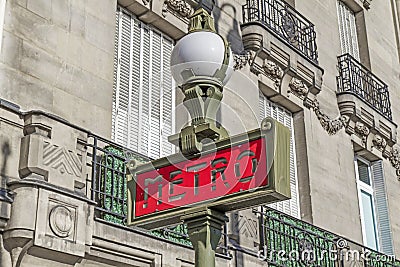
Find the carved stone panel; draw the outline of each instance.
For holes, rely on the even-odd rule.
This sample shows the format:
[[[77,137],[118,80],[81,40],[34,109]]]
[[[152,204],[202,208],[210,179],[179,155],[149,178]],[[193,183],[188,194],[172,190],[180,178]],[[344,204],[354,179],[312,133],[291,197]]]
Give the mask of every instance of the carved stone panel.
[[[34,245],[40,247],[75,256],[83,257],[85,254],[85,247],[91,243],[91,235],[86,234],[92,232],[91,228],[93,224],[93,218],[90,211],[91,207],[84,201],[63,195],[58,192],[52,192],[42,188],[39,191],[38,209],[36,217],[37,219],[35,234]]]
[[[182,18],[183,19],[188,19],[194,12],[194,3],[191,2],[193,1],[177,0],[165,0],[163,5],[162,14],[165,17],[169,13],[171,13]]]
[[[242,247],[246,247],[252,249],[258,246],[259,242],[259,228],[258,219],[256,215],[250,210],[246,210],[242,211],[236,212],[231,213],[230,217],[231,231],[231,238],[235,239]]]
[[[21,139],[21,148],[19,170],[20,178],[33,178],[46,181],[55,185],[72,190],[81,190],[85,185],[85,171],[86,159],[85,134],[75,129],[44,116],[31,114],[26,122],[24,129],[25,136]]]
[[[76,152],[66,149],[66,148],[51,144],[50,142],[44,141],[43,144],[43,163],[44,165],[56,170],[62,175],[66,173],[66,174],[71,175],[78,177],[82,176],[82,159],[79,158]]]
[[[49,220],[50,228],[55,235],[61,238],[67,238],[71,236],[73,234],[75,226],[76,209],[74,208],[69,208],[61,204],[55,206],[51,208],[49,215]]]

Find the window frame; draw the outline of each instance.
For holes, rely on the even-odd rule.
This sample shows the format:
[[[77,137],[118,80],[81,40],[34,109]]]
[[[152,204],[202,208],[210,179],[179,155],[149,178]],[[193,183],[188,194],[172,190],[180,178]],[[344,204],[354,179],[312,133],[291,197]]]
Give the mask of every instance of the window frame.
[[[362,196],[362,191],[363,191],[371,196],[372,201],[371,201],[374,224],[375,240],[376,248],[370,248],[381,252],[381,246],[379,234],[378,222],[376,204],[375,196],[375,192],[373,186],[374,185],[372,171],[372,166],[370,162],[361,157],[356,155],[354,158],[355,176],[357,187],[357,193],[359,208],[361,226],[362,230],[363,244],[367,247],[367,235],[365,223],[365,219],[363,207]],[[362,181],[360,179],[358,168],[358,161],[359,161],[367,165],[368,170],[368,174],[370,185],[369,185]]]

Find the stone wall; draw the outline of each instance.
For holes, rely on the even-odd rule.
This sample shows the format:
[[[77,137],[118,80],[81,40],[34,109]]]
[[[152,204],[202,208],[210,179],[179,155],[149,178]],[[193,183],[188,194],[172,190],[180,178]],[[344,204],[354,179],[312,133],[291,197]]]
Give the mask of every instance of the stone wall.
[[[42,112],[22,112],[16,107],[9,109],[3,102],[0,111],[0,179],[2,188],[8,186],[14,193],[14,204],[2,200],[0,208],[0,224],[2,231],[0,242],[0,259],[4,266],[170,266],[193,266],[193,252],[190,248],[154,238],[135,229],[130,230],[95,220],[93,215],[95,203],[90,200],[90,175],[87,169],[90,161],[86,145],[88,131],[68,124],[65,120],[109,139],[111,132],[111,116],[113,85],[115,16],[117,1],[75,0],[7,0],[0,58],[0,97],[20,105],[23,111],[40,110],[55,114],[50,117]],[[384,158],[381,152],[371,146],[372,135],[367,137],[369,145],[364,144],[360,136],[347,130],[339,123],[341,130],[336,131],[321,125],[321,112],[334,120],[340,116],[336,94],[337,56],[341,54],[337,22],[336,0],[322,1],[296,1],[295,8],[316,26],[319,64],[312,64],[260,26],[241,29],[243,0],[216,0],[216,7],[213,12],[218,32],[230,41],[233,51],[238,54],[250,51],[255,60],[251,68],[247,61],[243,68],[235,73],[226,87],[219,116],[222,123],[232,135],[259,127],[258,94],[259,90],[294,113],[295,136],[301,213],[302,219],[360,243],[362,238],[354,165],[354,148],[366,147],[360,151],[372,159]],[[377,76],[389,85],[394,124],[400,121],[399,79],[400,65],[396,37],[399,31],[393,26],[398,24],[392,17],[392,1],[372,1],[368,10],[361,0],[346,0],[347,3],[363,14],[368,45],[368,57],[363,59]],[[120,5],[136,14],[140,20],[153,25],[177,40],[186,32],[188,18],[196,4],[192,1],[143,0],[118,0]],[[393,239],[396,255],[400,258],[400,197],[398,193],[399,181],[392,165],[386,157],[383,161]],[[231,214],[230,236],[248,249],[256,249],[259,244],[255,215],[250,210]],[[218,266],[247,266],[262,266],[255,256],[231,249],[231,258],[218,255]],[[177,131],[187,121],[186,117],[177,119]],[[182,108],[182,98],[177,91],[178,109]],[[319,108],[315,107],[315,98],[319,103]],[[394,134],[394,142],[400,143]]]
[[[88,128],[107,137],[111,136],[111,120],[115,16],[116,1],[105,1],[100,4],[96,1],[62,0],[49,1],[45,0],[26,0],[16,1],[7,1],[6,7],[1,58],[0,90],[2,98],[9,100],[20,105],[24,110],[39,109],[59,115],[65,119]],[[95,116],[86,116],[93,113]]]

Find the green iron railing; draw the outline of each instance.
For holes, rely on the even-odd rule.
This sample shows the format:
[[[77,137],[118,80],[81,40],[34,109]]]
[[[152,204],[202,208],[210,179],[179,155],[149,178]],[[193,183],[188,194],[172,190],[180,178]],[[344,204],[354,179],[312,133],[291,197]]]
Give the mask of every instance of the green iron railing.
[[[260,245],[260,251],[254,253],[262,260],[268,262],[269,266],[286,267],[339,267],[352,266],[375,267],[400,267],[400,262],[392,257],[379,252],[370,250],[363,246],[345,239],[335,234],[273,209],[266,207],[261,207],[254,211],[258,214],[260,231],[259,239]],[[145,163],[150,159],[107,140],[91,135],[89,139],[93,140],[87,146],[91,148],[92,166],[92,179],[91,194],[92,200],[97,201],[96,218],[118,225],[126,224],[127,206],[126,164],[131,158]],[[191,246],[187,231],[186,225],[182,224],[176,226],[148,232],[153,236],[179,244],[187,246]],[[228,237],[226,227],[218,250],[223,254],[228,255]],[[354,265],[349,265],[349,259],[354,261]],[[358,252],[358,256],[349,253],[353,253]]]
[[[260,249],[259,258],[269,263],[269,266],[288,267],[341,267],[352,266],[375,267],[396,267],[400,266],[400,261],[396,260],[394,256],[375,251],[306,222],[290,216],[276,210],[266,207],[262,207],[254,212],[259,214],[260,234]]]
[[[146,157],[110,141],[90,134],[90,142],[87,146],[91,148],[92,168],[92,179],[91,198],[98,203],[96,210],[96,218],[119,225],[125,225],[127,213],[127,196],[126,175],[127,173],[126,164],[129,160],[134,159],[140,162],[147,162],[151,160]],[[186,225],[182,224],[176,226],[148,232],[157,237],[183,245],[192,246],[187,234]]]

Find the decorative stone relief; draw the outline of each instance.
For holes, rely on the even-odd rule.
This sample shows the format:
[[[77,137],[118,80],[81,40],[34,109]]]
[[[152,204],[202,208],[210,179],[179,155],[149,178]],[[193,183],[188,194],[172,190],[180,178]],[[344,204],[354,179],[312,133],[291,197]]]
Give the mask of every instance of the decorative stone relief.
[[[76,154],[72,151],[67,150],[66,148],[57,146],[58,145],[53,145],[48,142],[43,142],[43,164],[57,170],[62,174],[66,173],[70,175],[75,175],[76,177],[80,177],[82,172],[82,163]]]
[[[301,99],[303,99],[307,96],[308,92],[308,89],[306,85],[301,80],[294,77],[293,77],[290,82],[289,85],[290,90],[287,92],[289,93],[291,92],[297,96]]]
[[[49,221],[50,227],[53,233],[57,236],[63,238],[69,237],[71,234],[74,227],[75,219],[71,211],[67,208],[63,206],[59,205],[52,208],[49,215]]]
[[[267,75],[271,77],[272,81],[273,79],[275,83],[275,86],[279,87],[282,78],[284,74],[283,70],[274,62],[270,60],[266,60],[263,66],[263,69]]]
[[[315,99],[312,103],[311,109],[313,110],[316,115],[322,126],[327,132],[330,135],[334,135],[341,129],[345,127],[348,121],[348,118],[344,116],[339,116],[338,118],[334,119],[329,118],[320,108],[319,103],[317,99]]]
[[[237,55],[239,54],[234,54],[234,70],[239,70],[243,68],[248,64],[250,65],[250,62],[253,60],[254,56],[254,52],[250,51],[245,51],[245,53],[243,54]]]
[[[369,8],[370,10],[371,1],[373,0],[363,0],[363,4],[364,8],[368,10]]]
[[[72,257],[76,262],[76,257],[84,257],[87,244],[91,244],[94,221],[94,205],[88,203],[85,197],[74,194],[67,195],[70,190],[65,190],[61,188],[54,192],[48,188],[50,186],[39,182],[35,184],[39,191],[37,200],[40,205],[37,205],[36,217],[36,221],[34,229],[34,246],[62,253],[66,257]],[[60,254],[50,255],[48,256],[53,257]]]
[[[373,141],[372,139],[373,145],[373,146],[379,150],[379,151],[383,152],[385,149],[387,145],[387,143],[385,139],[381,136],[377,134],[374,137]]]
[[[188,18],[193,14],[194,10],[192,6],[184,0],[165,0],[164,3],[162,10],[162,15],[165,17],[167,15],[168,11],[168,9],[170,9],[174,11],[184,18]]]
[[[369,129],[364,123],[360,122],[356,122],[355,127],[355,133],[359,134],[361,137],[364,145],[366,144],[368,135],[369,135],[370,131]]]
[[[398,148],[392,148],[391,152],[389,154],[388,158],[392,165],[396,170],[396,174],[398,177],[399,182],[400,180],[400,153]]]
[[[151,1],[152,0],[142,0],[143,4],[147,6]]]
[[[243,235],[250,238],[258,238],[258,224],[257,220],[255,220],[246,216],[240,214],[236,214],[234,215],[235,217],[233,227],[234,232],[238,234]]]

